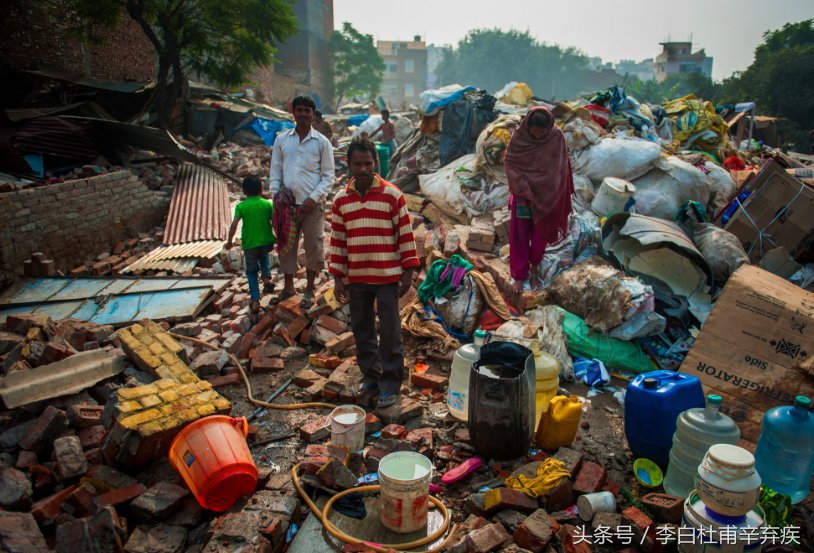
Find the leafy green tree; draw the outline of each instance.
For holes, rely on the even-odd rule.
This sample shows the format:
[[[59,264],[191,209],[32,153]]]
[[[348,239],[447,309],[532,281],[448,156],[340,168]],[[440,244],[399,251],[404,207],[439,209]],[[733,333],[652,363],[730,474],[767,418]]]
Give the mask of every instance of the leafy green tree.
[[[274,43],[282,41],[296,33],[298,27],[291,3],[286,0],[69,0],[65,1],[53,0],[60,9],[68,9],[77,14],[82,22],[115,25],[123,15],[128,16],[136,22],[154,47],[158,59],[157,84],[152,100],[162,126],[168,127],[173,106],[182,93],[182,84],[187,73],[191,71],[207,76],[220,86],[231,87],[243,84],[255,67],[270,63],[275,50]]]
[[[760,112],[764,114],[788,118],[804,129],[810,129],[814,123],[814,18],[796,23],[788,23],[781,29],[764,33],[764,42],[756,48],[754,60],[747,69],[724,82],[724,97],[729,102],[746,101],[755,101]]]
[[[715,82],[701,73],[685,73],[669,76],[664,82],[658,82],[654,80],[643,81],[635,77],[631,78],[627,77],[621,78],[616,84],[624,87],[627,94],[635,98],[641,103],[660,104],[670,100],[693,94],[700,99],[717,103],[722,96],[722,85]]]
[[[476,29],[469,32],[454,49],[446,50],[436,72],[441,84],[457,83],[476,86],[495,93],[510,81],[526,82],[537,96],[548,98],[569,98],[578,94],[587,66],[587,58],[576,49],[540,43],[526,31],[491,29]]]
[[[384,62],[375,45],[372,35],[359,33],[349,22],[344,22],[341,31],[334,30],[330,42],[330,46],[334,63],[334,89],[337,107],[342,103],[343,98],[358,95],[375,96],[380,92],[385,67]]]

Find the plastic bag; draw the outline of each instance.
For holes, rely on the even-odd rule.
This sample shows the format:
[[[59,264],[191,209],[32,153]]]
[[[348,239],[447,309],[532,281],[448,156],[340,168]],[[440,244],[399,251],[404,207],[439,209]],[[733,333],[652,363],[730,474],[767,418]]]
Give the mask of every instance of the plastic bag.
[[[712,224],[698,224],[694,225],[693,242],[704,257],[712,270],[715,283],[722,286],[741,265],[750,263],[749,257],[745,251],[740,240],[733,234]]]
[[[470,173],[475,173],[476,155],[468,154],[443,167],[433,174],[419,175],[419,185],[422,193],[426,196],[442,211],[451,215],[456,215],[466,211],[466,204],[458,176],[458,171],[461,170]],[[470,217],[480,213],[469,213]]]
[[[360,137],[362,133],[365,132],[369,135],[376,131],[383,122],[381,115],[371,115],[364,121],[358,125],[352,136],[354,138]]]
[[[705,175],[702,171],[690,164],[674,156],[670,156],[656,161],[654,168],[646,174],[632,181],[636,188],[635,199],[636,212],[641,214],[664,219],[672,220],[675,216],[679,207],[687,201],[699,201],[703,206],[707,204],[709,194]]]
[[[569,354],[576,356],[600,359],[608,369],[640,373],[654,370],[654,366],[636,343],[623,341],[591,332],[585,322],[578,316],[563,310],[564,315],[563,322],[563,328],[567,341]]]
[[[661,155],[661,149],[659,145],[639,138],[607,137],[591,147],[574,153],[574,171],[587,177],[598,186],[605,177],[616,177],[629,180],[642,176],[650,170]]]
[[[576,196],[586,205],[590,205],[594,198],[596,193],[596,187],[590,179],[582,175],[574,173],[573,178],[574,187]]]
[[[443,300],[436,298],[435,303],[435,308],[444,319],[449,327],[455,331],[463,334],[471,335],[477,327],[478,320],[484,304],[483,298],[477,286],[469,275],[463,278],[460,286],[454,290],[447,293]]]
[[[526,106],[526,105],[533,95],[531,90],[526,83],[518,82],[512,82],[508,83],[498,92],[494,95],[501,101],[510,104],[521,106]]]
[[[711,161],[705,161],[704,166],[707,171],[706,178],[706,183],[711,200],[712,211],[710,215],[714,218],[717,213],[727,205],[737,193],[738,188],[728,171],[722,167]]]
[[[424,91],[420,94],[419,103],[419,109],[422,114],[430,115],[434,115],[448,104],[463,98],[466,92],[476,90],[471,86],[464,87],[458,84],[451,84],[438,89]]]

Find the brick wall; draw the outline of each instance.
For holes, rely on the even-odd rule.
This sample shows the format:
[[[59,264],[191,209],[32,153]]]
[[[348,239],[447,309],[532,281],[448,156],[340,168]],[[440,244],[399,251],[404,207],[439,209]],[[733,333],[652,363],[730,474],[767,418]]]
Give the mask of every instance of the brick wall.
[[[45,3],[26,0],[5,0],[0,8],[0,49],[3,53],[2,63],[17,69],[33,69],[53,67],[101,79],[145,81],[156,77],[156,62],[154,49],[137,24],[124,13],[116,29],[94,28],[93,32],[105,39],[100,45],[85,43],[66,34],[65,30],[76,24],[76,18],[67,13],[60,17],[46,10]]]
[[[57,269],[68,270],[110,248],[118,241],[159,224],[166,216],[168,201],[166,197],[151,190],[129,171],[123,170],[85,179],[77,180],[25,190],[0,194],[0,283],[22,273],[23,262],[35,252],[42,252],[55,261]]]

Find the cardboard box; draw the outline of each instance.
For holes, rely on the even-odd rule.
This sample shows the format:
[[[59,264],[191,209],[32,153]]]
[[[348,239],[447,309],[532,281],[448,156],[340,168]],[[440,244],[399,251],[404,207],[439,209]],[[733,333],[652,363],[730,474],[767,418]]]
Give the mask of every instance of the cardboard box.
[[[765,252],[783,245],[794,258],[805,250],[814,236],[814,188],[787,173],[778,163],[769,161],[761,170],[745,187],[753,192],[744,202],[744,206],[733,215],[724,228],[739,238],[753,263],[757,263]],[[760,243],[759,230],[764,233],[763,244]]]
[[[791,405],[795,396],[801,394],[811,396],[814,392],[814,295],[762,269],[745,264],[731,276],[679,371],[699,376],[707,393],[717,393],[724,398],[723,410],[737,422],[745,440],[755,443],[759,435],[762,418],[766,410],[779,405]]]

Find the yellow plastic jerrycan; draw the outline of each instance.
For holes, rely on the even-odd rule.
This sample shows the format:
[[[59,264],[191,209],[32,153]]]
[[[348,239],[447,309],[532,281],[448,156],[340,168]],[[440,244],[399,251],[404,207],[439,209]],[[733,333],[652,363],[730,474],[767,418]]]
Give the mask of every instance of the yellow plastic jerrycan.
[[[535,438],[535,443],[544,450],[552,450],[562,447],[570,446],[575,438],[579,424],[582,410],[582,405],[577,395],[565,396],[560,395],[551,399],[547,410],[541,415]]]
[[[551,399],[556,396],[559,388],[559,376],[561,367],[556,358],[546,352],[541,351],[539,341],[536,340],[531,343],[531,350],[534,357],[536,373],[536,384],[535,388],[536,396],[536,413],[535,420],[539,420],[541,416],[546,410]]]

